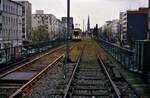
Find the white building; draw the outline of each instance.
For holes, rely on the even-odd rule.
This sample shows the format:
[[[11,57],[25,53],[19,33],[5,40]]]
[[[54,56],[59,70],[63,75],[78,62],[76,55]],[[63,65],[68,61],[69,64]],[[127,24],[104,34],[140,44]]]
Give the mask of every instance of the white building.
[[[70,18],[69,22],[70,20],[69,27],[69,35],[71,38],[74,28],[74,22],[73,17],[70,17]],[[64,31],[66,34],[67,28],[67,17],[62,17],[62,23],[63,23],[65,28]]]
[[[112,20],[112,36],[115,41],[117,41],[119,38],[119,20],[115,19],[116,20]]]
[[[22,36],[23,40],[29,41],[30,39],[31,41],[31,36],[32,24],[31,26],[32,22],[31,24],[32,20],[30,19],[32,19],[31,15],[32,17],[32,9],[31,11],[32,7],[32,6],[30,2],[26,0],[14,0],[17,2],[21,4],[22,4],[22,16],[23,14],[22,19]]]
[[[65,36],[64,37],[65,33],[64,30],[65,26],[64,26],[63,22],[58,19],[57,19],[56,23],[57,22],[56,28],[56,32],[59,32],[57,34],[57,38],[64,38]]]
[[[128,41],[127,40],[127,12],[120,12],[120,27],[121,31],[120,34],[121,32],[120,36],[120,40],[124,42]]]
[[[22,44],[22,5],[14,1],[10,0],[0,0],[0,48],[5,48],[10,47],[17,46]]]
[[[54,15],[50,14],[44,14],[44,11],[40,10],[38,10],[37,9],[36,14],[32,14],[32,29],[35,30],[38,26],[42,25],[46,26],[49,33],[49,38],[52,40],[54,40],[58,38],[60,32],[61,32],[63,31],[59,31],[61,27],[62,30],[62,26],[60,26],[61,22],[61,21],[58,20]]]

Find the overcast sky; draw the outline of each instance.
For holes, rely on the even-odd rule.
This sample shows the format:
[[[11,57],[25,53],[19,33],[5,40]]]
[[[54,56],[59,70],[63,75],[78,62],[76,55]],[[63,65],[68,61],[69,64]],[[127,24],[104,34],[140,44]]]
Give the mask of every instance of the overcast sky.
[[[148,0],[70,0],[71,2],[71,16],[75,17],[74,18],[74,23],[82,24],[81,25],[82,28],[83,20],[83,19],[85,20],[85,24],[87,24],[87,18],[89,13],[91,21],[91,25],[92,27],[96,24],[99,24],[99,26],[103,24],[104,24],[105,21],[113,19],[118,19],[119,17],[119,13],[120,11],[124,11],[128,9],[136,9],[139,7],[147,7],[148,5]],[[45,11],[45,13],[49,13],[53,14],[58,18],[60,19],[62,16],[66,16],[66,1],[68,0],[27,0],[32,3],[32,13],[35,13],[36,8],[37,9],[41,10],[41,9]]]

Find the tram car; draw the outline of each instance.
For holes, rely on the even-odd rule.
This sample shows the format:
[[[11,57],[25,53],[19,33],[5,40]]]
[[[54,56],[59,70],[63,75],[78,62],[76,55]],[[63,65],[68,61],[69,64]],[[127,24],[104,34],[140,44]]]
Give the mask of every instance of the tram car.
[[[79,28],[75,28],[73,32],[72,39],[74,41],[81,41],[82,39],[82,30]]]

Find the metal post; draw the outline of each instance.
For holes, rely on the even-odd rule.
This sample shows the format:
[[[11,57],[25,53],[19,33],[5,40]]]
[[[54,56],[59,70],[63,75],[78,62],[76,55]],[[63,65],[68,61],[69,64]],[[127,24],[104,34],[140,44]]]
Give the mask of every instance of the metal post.
[[[66,57],[67,63],[69,60],[69,41],[68,43],[69,38],[70,28],[69,29],[70,25],[70,0],[67,0],[67,36],[66,40],[67,38],[66,47]]]
[[[64,68],[64,78],[66,78],[67,67],[67,63],[70,61],[69,52],[69,40],[68,42],[69,38],[70,27],[69,29],[70,25],[70,0],[67,0],[67,26],[66,39],[66,51],[65,55]]]
[[[147,38],[150,42],[150,0],[149,0],[148,4],[149,2],[148,6],[149,10],[148,8],[148,38]]]

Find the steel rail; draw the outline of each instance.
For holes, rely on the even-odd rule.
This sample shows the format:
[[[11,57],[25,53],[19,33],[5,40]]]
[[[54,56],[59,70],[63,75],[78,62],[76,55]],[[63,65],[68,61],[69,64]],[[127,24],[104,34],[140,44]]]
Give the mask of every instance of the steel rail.
[[[84,45],[80,54],[79,54],[77,62],[75,67],[73,71],[70,79],[64,92],[64,94],[63,98],[67,98],[68,94],[69,94],[69,90],[74,79],[74,77],[78,67],[79,67],[81,60],[81,56],[82,58],[83,51],[85,47],[85,45]]]
[[[28,92],[28,90],[32,88],[36,83],[38,81],[42,78],[43,75],[47,73],[50,69],[52,67],[60,62],[60,61],[64,56],[64,54],[60,56],[54,61],[50,64],[43,70],[40,72],[38,73],[40,74],[38,74],[34,77],[28,82],[19,89],[9,97],[7,98],[20,98],[20,96],[25,96]]]
[[[104,71],[106,74],[114,90],[117,97],[117,98],[121,98],[121,94],[119,90],[111,78],[111,77],[108,72],[107,69],[104,64],[100,57],[98,55],[98,59],[100,64],[104,70]]]
[[[56,48],[58,48],[54,46],[54,47],[51,48],[47,50],[36,54],[23,59],[17,62],[13,63],[9,65],[9,64],[6,66],[2,68],[0,68],[0,73],[1,75],[0,76],[4,74],[6,72],[10,70],[10,68],[14,68],[13,67],[21,65],[25,63],[26,62],[28,62],[36,57],[46,53],[49,51],[51,51],[55,49]],[[2,73],[1,74],[1,72],[2,72]]]
[[[50,68],[58,64],[61,60],[62,58],[63,60],[64,55],[65,57],[64,53],[57,58],[51,63],[36,75],[29,81],[23,85],[11,95],[7,98],[20,98],[22,96],[26,96],[29,92],[31,88],[35,85],[36,85],[36,84],[42,77],[44,75],[50,70]],[[44,56],[49,54],[55,52],[60,49],[64,47],[64,46],[61,47],[57,49],[57,48],[54,50],[49,52],[51,53],[46,53]],[[74,45],[70,48],[70,52],[72,50],[75,45]],[[35,61],[27,63],[27,65],[34,62]],[[17,69],[13,71],[11,72],[13,72],[19,69],[20,68]],[[38,60],[38,59],[39,58],[35,59]],[[39,56],[42,57],[43,57],[43,56]]]
[[[20,65],[20,66],[13,69],[1,75],[0,74],[0,78],[1,78],[13,72],[15,72],[15,71],[20,69],[26,66],[27,66],[32,63],[47,55],[51,54],[59,50],[60,49],[64,48],[66,46],[62,46],[60,47],[59,47],[47,53],[43,54],[42,55],[35,58],[30,61],[25,63],[25,64]]]

